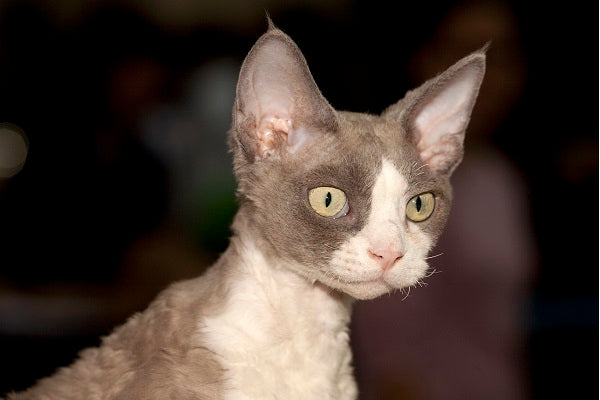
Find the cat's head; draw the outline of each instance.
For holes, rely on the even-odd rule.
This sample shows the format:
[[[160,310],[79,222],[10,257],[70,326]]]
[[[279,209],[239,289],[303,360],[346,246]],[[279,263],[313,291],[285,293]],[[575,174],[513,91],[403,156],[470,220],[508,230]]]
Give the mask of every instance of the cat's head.
[[[287,35],[272,26],[252,48],[241,68],[234,108],[230,143],[234,156],[234,169],[238,184],[238,193],[245,229],[263,240],[270,253],[310,280],[317,281],[360,299],[373,298],[393,290],[413,285],[428,272],[426,257],[443,229],[451,203],[450,175],[461,159],[464,134],[485,70],[485,51],[478,51],[459,61],[443,73],[414,90],[379,115],[335,111],[321,94],[298,47]]]

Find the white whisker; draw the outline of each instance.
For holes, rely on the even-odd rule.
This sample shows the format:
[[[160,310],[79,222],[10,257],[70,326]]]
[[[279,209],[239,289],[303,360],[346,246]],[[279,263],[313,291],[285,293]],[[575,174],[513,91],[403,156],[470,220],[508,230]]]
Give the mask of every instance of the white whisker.
[[[443,272],[439,270],[433,268],[425,274],[424,278],[428,278],[435,274]]]
[[[417,281],[417,285],[420,287],[424,287],[428,286],[428,283],[424,282],[422,279],[418,279]]]
[[[403,301],[407,299],[409,297],[410,293],[411,286],[408,286],[406,289],[406,294],[402,299],[401,301]],[[404,292],[404,288],[400,291],[403,292]]]
[[[423,258],[426,260],[438,257],[444,254],[443,252],[438,254],[430,256]]]

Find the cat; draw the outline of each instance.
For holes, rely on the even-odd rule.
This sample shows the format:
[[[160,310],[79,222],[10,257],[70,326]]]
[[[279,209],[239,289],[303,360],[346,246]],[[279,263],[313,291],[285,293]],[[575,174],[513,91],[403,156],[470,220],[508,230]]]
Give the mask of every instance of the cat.
[[[255,43],[241,67],[229,134],[239,207],[233,222],[230,245],[213,267],[196,279],[175,283],[158,295],[144,312],[136,314],[102,341],[101,347],[82,350],[78,360],[23,392],[8,394],[8,400],[123,399],[357,399],[358,391],[353,375],[348,326],[354,300],[371,299],[418,283],[428,271],[427,256],[445,224],[451,201],[450,176],[462,158],[464,134],[485,72],[485,48],[467,56],[378,115],[336,111],[321,94],[296,43],[269,21],[269,29]]]

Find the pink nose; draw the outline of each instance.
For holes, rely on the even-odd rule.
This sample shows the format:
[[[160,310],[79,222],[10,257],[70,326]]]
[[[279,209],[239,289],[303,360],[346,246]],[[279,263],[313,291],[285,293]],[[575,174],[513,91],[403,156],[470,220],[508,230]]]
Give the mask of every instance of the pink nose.
[[[369,256],[379,263],[379,264],[383,270],[386,270],[394,265],[397,260],[401,259],[404,255],[404,253],[398,250],[389,248],[385,248],[375,249],[372,248],[368,250]]]

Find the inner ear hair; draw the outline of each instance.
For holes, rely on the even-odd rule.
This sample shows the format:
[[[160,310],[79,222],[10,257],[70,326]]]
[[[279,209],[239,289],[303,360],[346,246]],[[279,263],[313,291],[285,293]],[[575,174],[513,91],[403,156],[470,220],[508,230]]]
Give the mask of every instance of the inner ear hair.
[[[270,24],[269,29],[255,44],[244,61],[241,69],[237,87],[234,109],[234,121],[232,133],[239,138],[232,143],[242,143],[247,159],[252,162],[278,155],[282,152],[295,153],[311,142],[319,138],[324,131],[315,127],[336,127],[337,118],[334,110],[320,92],[310,72],[307,64],[299,48],[286,34]]]
[[[292,120],[288,118],[281,118],[272,116],[270,117],[262,118],[257,129],[256,133],[258,137],[257,144],[257,151],[255,156],[255,160],[271,157],[275,154],[276,150],[281,148],[288,143],[288,138],[292,131]]]
[[[451,173],[461,159],[464,136],[470,117],[485,71],[485,48],[464,58],[437,77],[427,82],[416,91],[415,96],[404,114],[403,123],[418,151],[421,159],[434,172],[447,174]]]

